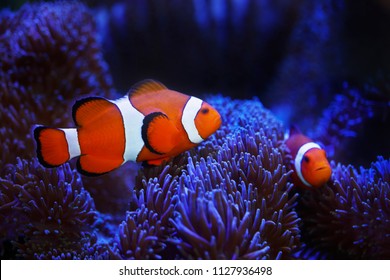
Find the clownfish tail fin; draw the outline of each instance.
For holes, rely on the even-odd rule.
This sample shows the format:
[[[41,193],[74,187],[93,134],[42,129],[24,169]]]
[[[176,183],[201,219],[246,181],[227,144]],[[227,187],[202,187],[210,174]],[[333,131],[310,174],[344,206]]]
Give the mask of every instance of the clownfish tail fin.
[[[34,137],[36,141],[37,145],[37,156],[39,161],[43,166],[48,167],[55,167],[63,164],[72,158],[76,156],[80,155],[80,150],[78,141],[77,136],[77,129],[63,129],[53,128],[42,126],[37,126],[34,130]]]

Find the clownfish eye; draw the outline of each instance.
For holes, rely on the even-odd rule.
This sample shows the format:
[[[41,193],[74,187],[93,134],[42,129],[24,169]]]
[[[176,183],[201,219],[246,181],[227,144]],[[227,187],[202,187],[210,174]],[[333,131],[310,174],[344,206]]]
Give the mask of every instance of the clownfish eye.
[[[203,114],[207,114],[209,111],[209,109],[207,108],[205,108],[201,110],[202,115]]]
[[[304,156],[303,159],[307,164],[309,161],[309,157],[308,156]]]

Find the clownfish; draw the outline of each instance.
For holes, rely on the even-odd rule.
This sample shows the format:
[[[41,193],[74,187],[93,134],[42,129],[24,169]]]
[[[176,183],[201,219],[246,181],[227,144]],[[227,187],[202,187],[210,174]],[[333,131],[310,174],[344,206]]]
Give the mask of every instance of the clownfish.
[[[322,186],[330,179],[332,171],[329,163],[327,159],[325,150],[312,140],[304,135],[296,128],[292,127],[289,135],[285,143],[289,149],[293,159],[293,169],[292,180],[295,185],[306,189],[317,188]]]
[[[81,174],[93,176],[103,174],[112,171],[128,161],[145,162],[151,165],[158,165],[181,153],[194,147],[215,132],[221,126],[221,117],[217,110],[207,103],[196,97],[183,94],[169,89],[160,82],[148,79],[140,82],[133,86],[125,96],[116,100],[110,100],[100,97],[90,97],[76,101],[72,109],[72,115],[76,128],[54,128],[43,126],[37,126],[34,130],[34,135],[37,145],[37,156],[41,164],[46,167],[55,167],[63,164],[73,158],[78,156],[77,169]]]

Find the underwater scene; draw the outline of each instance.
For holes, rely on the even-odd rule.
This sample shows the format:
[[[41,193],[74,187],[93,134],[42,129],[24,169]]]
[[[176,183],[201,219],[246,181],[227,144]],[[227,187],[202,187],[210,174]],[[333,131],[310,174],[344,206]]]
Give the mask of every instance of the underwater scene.
[[[300,259],[390,259],[390,3],[385,0],[141,0],[29,1],[1,0],[0,6],[0,259]]]

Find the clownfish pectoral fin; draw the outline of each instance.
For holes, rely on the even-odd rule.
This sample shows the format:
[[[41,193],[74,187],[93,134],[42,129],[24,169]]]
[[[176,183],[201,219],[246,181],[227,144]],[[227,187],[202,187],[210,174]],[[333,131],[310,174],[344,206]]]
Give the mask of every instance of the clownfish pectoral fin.
[[[156,91],[165,90],[168,88],[160,82],[152,79],[147,79],[139,82],[132,86],[128,93],[129,96],[133,96],[145,93],[156,92]]]
[[[179,132],[174,124],[166,115],[161,112],[155,112],[145,116],[143,121],[142,132],[142,137],[146,147],[152,152],[156,154],[162,155],[167,153],[173,149],[180,141]]]
[[[34,129],[34,137],[36,141],[37,145],[37,156],[39,161],[43,166],[48,167],[55,167],[63,164],[68,161],[71,157],[78,156],[80,152],[77,140],[77,129],[63,129],[51,128],[43,126],[39,126]]]
[[[165,157],[163,158],[151,160],[146,161],[146,162],[148,165],[152,165],[156,166],[160,165],[165,162],[169,161],[170,158],[169,157]]]

